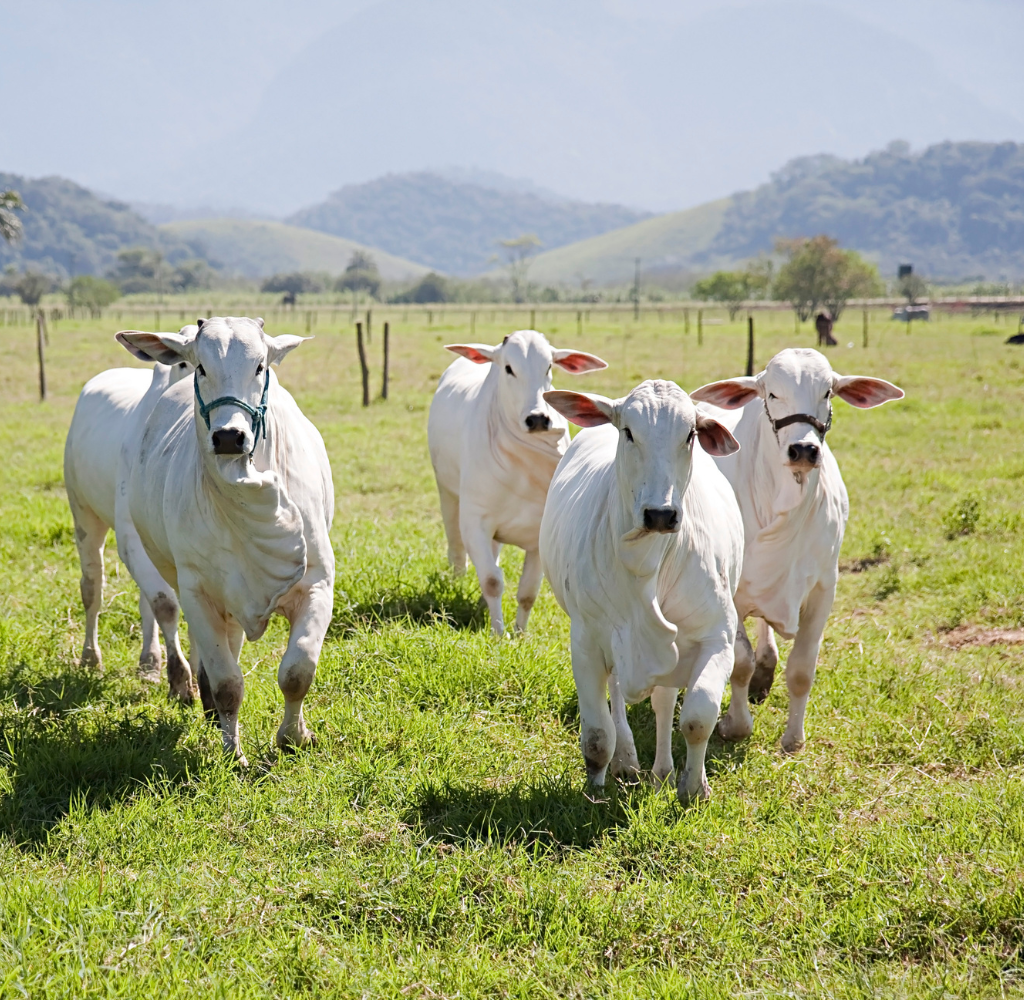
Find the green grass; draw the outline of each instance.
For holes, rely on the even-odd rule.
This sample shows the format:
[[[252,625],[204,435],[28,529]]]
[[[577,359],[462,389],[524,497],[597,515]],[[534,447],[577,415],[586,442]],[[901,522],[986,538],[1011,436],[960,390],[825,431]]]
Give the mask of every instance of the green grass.
[[[282,365],[281,377],[326,437],[339,497],[333,537],[338,557],[336,616],[306,708],[320,741],[315,750],[280,759],[271,748],[282,705],[274,674],[286,635],[279,623],[244,651],[243,747],[253,766],[242,777],[222,760],[216,731],[135,678],[139,641],[135,590],[109,545],[102,676],[75,666],[83,635],[77,564],[61,472],[61,448],[76,394],[89,375],[128,360],[106,328],[61,321],[50,331],[50,402],[35,401],[34,330],[0,327],[6,357],[0,389],[0,997],[837,997],[1002,997],[1024,993],[1024,647],[946,647],[942,631],[968,622],[998,628],[1024,625],[1024,521],[1021,510],[1024,356],[964,318],[905,328],[878,319],[862,351],[859,313],[838,323],[837,371],[885,376],[906,388],[907,400],[865,413],[840,404],[831,436],[853,505],[839,590],[808,712],[808,748],[792,759],[778,749],[787,706],[784,683],[755,712],[754,737],[733,747],[713,739],[708,762],[712,801],[683,810],[671,790],[611,785],[602,796],[585,791],[566,621],[545,586],[526,637],[496,641],[488,633],[475,578],[450,578],[424,434],[432,384],[449,359],[440,343],[470,339],[467,324],[425,326],[425,317],[394,317],[392,400],[361,410],[352,330],[324,328]],[[687,389],[743,370],[745,324],[706,327],[702,348],[675,323],[606,321],[596,310],[583,333],[538,322],[560,346],[581,346],[607,358],[608,372],[558,382],[618,395],[644,376],[673,376]],[[758,359],[813,338],[783,314],[758,317]],[[629,710],[642,762],[654,760],[654,716],[645,704]],[[485,326],[482,312],[475,339],[497,341],[509,329]],[[520,561],[508,552],[505,566],[514,582]]]
[[[307,270],[339,274],[345,269],[354,250],[368,250],[373,256],[384,280],[401,281],[420,277],[428,272],[429,268],[378,249],[366,247],[353,241],[308,229],[265,220],[220,219],[168,222],[159,228],[172,236],[191,241],[200,241],[208,254],[231,273],[237,272],[250,277],[259,277],[274,273]]]

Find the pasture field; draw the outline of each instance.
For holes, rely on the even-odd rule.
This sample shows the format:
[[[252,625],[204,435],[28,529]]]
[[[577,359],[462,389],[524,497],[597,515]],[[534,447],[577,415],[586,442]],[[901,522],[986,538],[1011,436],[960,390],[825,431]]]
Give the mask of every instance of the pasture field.
[[[280,376],[324,434],[337,485],[335,618],[306,707],[318,747],[286,758],[271,749],[283,703],[274,678],[285,637],[280,623],[242,653],[247,686],[241,736],[252,767],[242,776],[222,759],[217,731],[136,678],[139,636],[135,589],[108,544],[103,673],[78,668],[83,619],[71,520],[62,484],[62,444],[78,390],[94,372],[131,362],[106,322],[57,322],[51,330],[48,403],[37,402],[33,329],[1,327],[0,391],[0,997],[666,997],[996,997],[1024,995],[1024,646],[986,643],[1024,625],[1023,352],[1003,344],[1008,325],[965,317],[904,327],[876,320],[869,349],[860,348],[860,313],[842,319],[830,356],[837,371],[885,376],[905,388],[907,400],[864,412],[838,402],[831,439],[852,497],[843,573],[809,708],[805,752],[789,758],[779,748],[787,701],[781,674],[746,743],[709,746],[710,802],[683,810],[671,789],[612,784],[599,796],[585,790],[566,620],[545,585],[525,637],[492,639],[474,575],[451,579],[426,445],[426,413],[435,380],[450,359],[442,342],[499,339],[514,326],[489,326],[482,310],[476,328],[407,318],[394,324],[392,400],[361,409],[352,329],[325,328],[281,365]],[[578,346],[604,356],[608,371],[555,383],[618,395],[644,377],[673,377],[686,389],[743,371],[746,333],[741,323],[706,326],[703,348],[679,324],[594,315],[578,337],[574,317],[536,324],[559,346]],[[809,325],[796,336],[791,315],[757,316],[759,368],[780,347],[813,343]],[[629,709],[642,763],[653,762],[654,716],[646,704]],[[378,384],[381,310],[370,349]],[[519,558],[506,551],[506,578],[517,580]]]

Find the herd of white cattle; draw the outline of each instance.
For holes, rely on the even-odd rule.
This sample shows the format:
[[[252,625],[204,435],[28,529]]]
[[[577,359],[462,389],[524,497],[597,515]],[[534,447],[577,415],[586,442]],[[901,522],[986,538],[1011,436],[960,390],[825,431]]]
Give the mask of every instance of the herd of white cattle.
[[[726,741],[746,738],[754,726],[748,703],[767,697],[779,658],[774,633],[794,640],[785,670],[790,709],[782,749],[793,753],[804,744],[804,720],[823,632],[835,596],[839,551],[848,515],[846,488],[827,442],[834,396],[864,409],[904,396],[901,389],[879,378],[837,375],[818,351],[794,348],[777,354],[759,375],[710,383],[689,395],[672,381],[646,380],[621,399],[552,389],[553,367],[576,374],[607,368],[605,361],[581,351],[554,348],[537,331],[517,331],[498,345],[449,345],[460,356],[442,376],[429,413],[428,437],[452,568],[459,574],[473,561],[496,635],[503,635],[501,545],[516,545],[526,552],[517,595],[516,629],[525,629],[544,574],[570,620],[571,658],[581,717],[580,741],[588,779],[600,787],[611,773],[634,778],[641,770],[625,707],[649,697],[656,717],[655,780],[666,781],[674,770],[671,736],[680,689],[685,691],[678,722],[688,748],[676,789],[682,802],[709,796],[705,752],[715,726]],[[175,333],[120,332],[117,340],[154,369],[109,369],[86,383],[76,407],[65,447],[65,478],[82,568],[81,589],[86,618],[83,664],[101,665],[97,626],[104,580],[103,550],[108,528],[114,528],[119,554],[139,586],[144,641],[139,666],[147,679],[159,680],[164,633],[170,696],[191,705],[196,684],[208,718],[219,724],[226,750],[244,764],[237,723],[245,685],[238,661],[243,637],[257,641],[274,613],[289,620],[289,640],[277,674],[286,707],[276,744],[291,749],[314,741],[301,712],[331,620],[335,564],[329,536],[334,507],[331,470],[323,440],[271,369],[305,338],[266,335],[262,320],[226,317],[202,320]],[[189,627],[190,653],[186,661],[177,636],[181,611]],[[756,653],[742,622],[757,619]],[[719,719],[726,682],[733,692],[727,713]],[[567,420],[585,428],[570,441]]]

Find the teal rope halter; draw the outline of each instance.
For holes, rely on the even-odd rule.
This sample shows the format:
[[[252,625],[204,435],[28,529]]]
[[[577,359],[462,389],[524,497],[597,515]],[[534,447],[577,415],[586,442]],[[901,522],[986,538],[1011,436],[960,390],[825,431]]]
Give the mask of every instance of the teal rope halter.
[[[194,377],[194,390],[200,413],[209,431],[210,428],[210,413],[216,408],[223,405],[234,405],[245,411],[251,416],[254,439],[253,447],[249,454],[251,459],[261,436],[265,436],[266,422],[266,414],[268,403],[270,368],[269,363],[266,368],[266,373],[264,386],[260,404],[256,408],[236,397],[230,396],[220,397],[207,404],[203,402],[198,385],[198,372]]]

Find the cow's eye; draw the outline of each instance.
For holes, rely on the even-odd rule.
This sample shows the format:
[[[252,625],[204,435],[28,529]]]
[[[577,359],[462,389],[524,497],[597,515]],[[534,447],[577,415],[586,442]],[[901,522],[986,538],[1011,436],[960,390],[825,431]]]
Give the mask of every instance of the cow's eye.
[[[206,373],[202,365],[201,364],[196,367],[196,373],[200,376],[205,377]]]
[[[261,362],[257,367],[256,371],[256,375],[258,376],[262,374],[264,370],[264,366]]]
[[[634,440],[633,436],[629,428],[624,428],[624,434],[627,440],[632,443]]]
[[[691,429],[686,441],[687,445],[691,445],[694,439],[695,433],[695,429]]]
[[[826,400],[830,398],[831,394],[831,390],[827,390],[824,396]]]
[[[506,365],[505,368],[505,372],[509,375],[515,377],[515,374],[512,369],[510,365]]]
[[[181,362],[177,365],[180,369],[184,369],[188,366],[186,362]]]

